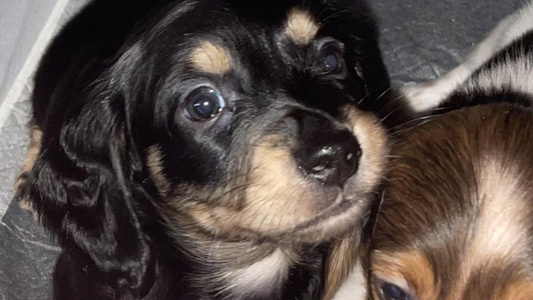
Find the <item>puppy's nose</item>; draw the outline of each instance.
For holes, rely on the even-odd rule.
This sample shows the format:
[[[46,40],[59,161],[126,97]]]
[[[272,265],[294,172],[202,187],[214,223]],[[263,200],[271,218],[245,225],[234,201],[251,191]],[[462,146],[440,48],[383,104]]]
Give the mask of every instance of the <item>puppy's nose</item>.
[[[302,171],[306,176],[326,185],[331,185],[342,186],[348,178],[354,174],[357,170],[362,152],[358,143],[352,134],[347,130],[338,130],[334,132],[322,132],[320,136],[313,137],[313,140],[306,143],[301,147],[296,156]]]

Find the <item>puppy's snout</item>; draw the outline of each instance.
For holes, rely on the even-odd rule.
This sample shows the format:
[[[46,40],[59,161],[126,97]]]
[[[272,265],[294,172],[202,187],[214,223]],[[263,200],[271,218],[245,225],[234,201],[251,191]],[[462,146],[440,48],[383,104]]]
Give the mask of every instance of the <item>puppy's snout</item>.
[[[361,150],[358,143],[353,136],[348,130],[337,130],[333,132],[320,131],[309,141],[302,146],[297,156],[301,170],[309,178],[311,178],[323,184],[330,185],[342,186],[348,178],[356,172],[359,164],[359,160],[361,156]]]

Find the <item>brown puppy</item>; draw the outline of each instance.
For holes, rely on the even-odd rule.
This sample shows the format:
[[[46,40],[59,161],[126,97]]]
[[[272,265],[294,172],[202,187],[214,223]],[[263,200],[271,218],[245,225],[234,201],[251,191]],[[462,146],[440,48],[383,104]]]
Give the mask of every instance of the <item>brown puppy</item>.
[[[370,271],[371,293],[374,299],[389,300],[411,299],[430,300],[482,300],[520,300],[533,299],[533,175],[531,165],[533,149],[533,111],[517,105],[507,104],[491,104],[460,109],[437,117],[409,131],[407,137],[395,145],[389,179],[377,219],[371,247],[371,266]]]
[[[370,247],[369,269],[371,298],[384,300],[533,300],[533,170],[531,166],[533,147],[533,111],[529,108],[533,102],[532,82],[533,74],[533,2],[514,14],[504,19],[488,37],[479,45],[465,62],[440,79],[409,91],[407,95],[415,111],[422,111],[440,106],[424,123],[403,131],[394,147],[389,178],[376,219]]]

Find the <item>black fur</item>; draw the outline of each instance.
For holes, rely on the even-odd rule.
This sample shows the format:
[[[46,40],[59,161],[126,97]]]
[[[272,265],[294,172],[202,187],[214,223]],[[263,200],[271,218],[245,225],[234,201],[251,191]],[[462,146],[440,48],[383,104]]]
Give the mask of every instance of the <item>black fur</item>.
[[[310,126],[327,128],[330,118],[340,118],[339,106],[354,102],[361,108],[387,116],[397,111],[387,77],[379,51],[375,23],[367,6],[362,1],[218,1],[212,0],[192,1],[194,8],[154,29],[172,11],[184,5],[184,1],[156,0],[107,0],[92,2],[65,26],[50,46],[39,67],[35,81],[32,125],[44,132],[40,154],[16,197],[30,199],[46,228],[55,235],[63,248],[54,273],[54,299],[218,299],[225,296],[221,291],[203,290],[192,285],[187,275],[207,266],[186,256],[187,245],[175,241],[161,215],[162,198],[148,174],[145,152],[148,147],[158,144],[164,156],[165,177],[174,184],[189,183],[205,185],[219,183],[233,167],[225,157],[236,141],[254,140],[251,136],[261,125],[286,111],[274,102],[293,98],[291,106],[320,111],[320,120]],[[179,98],[194,86],[194,74],[183,62],[192,36],[213,35],[220,35],[249,60],[241,62],[247,71],[219,84],[226,86],[238,86],[246,95],[253,95],[254,105],[244,98],[234,109],[239,121],[230,126],[219,126],[211,130],[174,123],[174,116]],[[323,81],[301,65],[313,58],[303,58],[301,49],[293,45],[281,45],[288,49],[284,56],[271,46],[276,43],[272,28],[281,28],[289,8],[303,5],[322,23],[319,35],[332,36],[344,43],[346,64],[363,69],[364,80],[352,69],[342,82]],[[319,299],[323,285],[323,265],[328,243],[320,245],[303,245],[300,250],[300,263],[292,267],[281,291],[268,293],[280,299]],[[251,239],[257,243],[270,237],[255,236]],[[394,116],[385,121],[394,122]]]

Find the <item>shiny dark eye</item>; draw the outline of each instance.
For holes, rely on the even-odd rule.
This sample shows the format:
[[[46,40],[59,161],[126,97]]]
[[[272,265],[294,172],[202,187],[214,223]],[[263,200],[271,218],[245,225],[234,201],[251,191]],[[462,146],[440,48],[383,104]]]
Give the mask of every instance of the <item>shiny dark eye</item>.
[[[381,300],[410,300],[410,298],[407,292],[406,292],[401,288],[391,283],[385,282],[381,282],[383,283],[378,284],[377,288]]]
[[[344,69],[344,61],[342,55],[342,50],[336,44],[332,43],[327,43],[321,51],[321,60],[323,72],[329,74],[336,74],[343,73]]]
[[[335,72],[339,69],[340,63],[339,57],[334,53],[331,53],[324,56],[323,60],[324,66],[324,70],[329,73],[334,72]]]
[[[185,114],[190,120],[197,121],[205,121],[213,118],[217,116],[223,109],[226,105],[225,101],[221,94],[216,90],[212,88],[208,87],[199,87],[189,94],[185,99],[184,106],[185,104]]]

